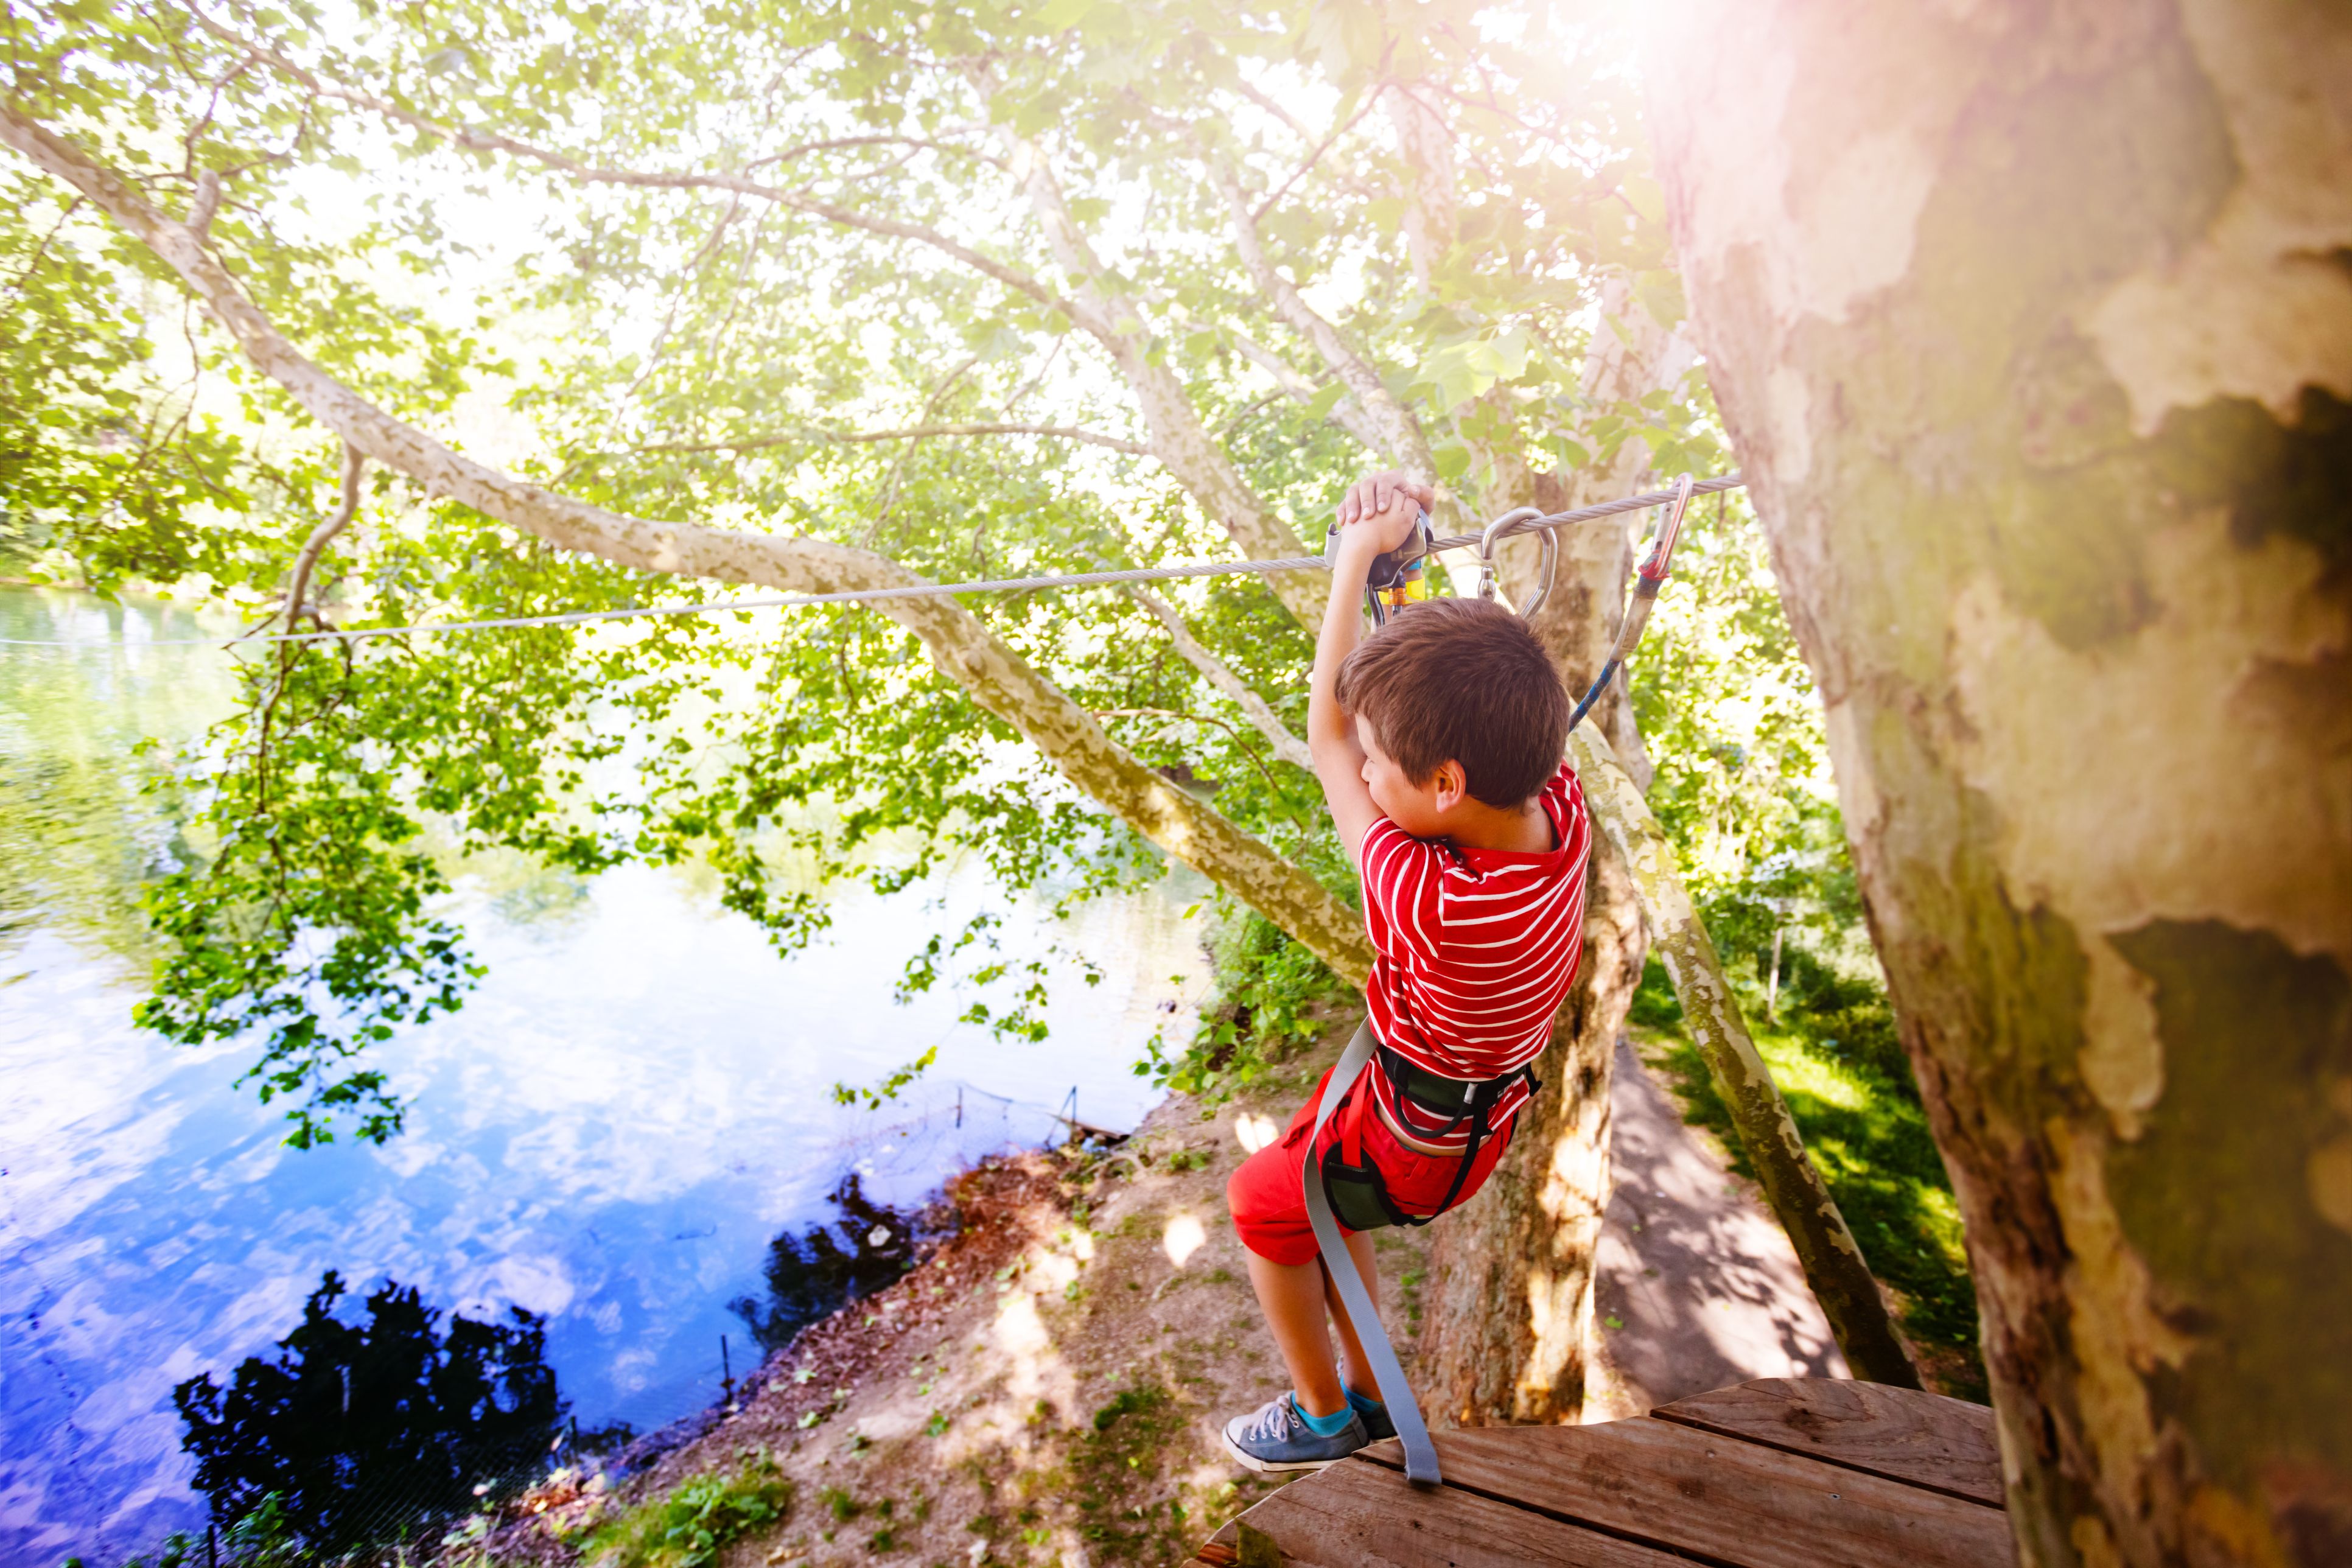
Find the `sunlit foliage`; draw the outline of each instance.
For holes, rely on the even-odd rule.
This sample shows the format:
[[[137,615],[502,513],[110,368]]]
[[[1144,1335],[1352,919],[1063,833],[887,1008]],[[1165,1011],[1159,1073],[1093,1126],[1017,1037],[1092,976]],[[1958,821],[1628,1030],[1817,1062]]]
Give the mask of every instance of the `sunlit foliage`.
[[[8,16],[15,101],[184,218],[303,351],[385,409],[551,487],[629,514],[805,533],[875,550],[943,580],[1195,558],[1233,549],[1137,378],[1169,371],[1214,459],[1310,542],[1344,479],[1391,460],[1350,391],[1269,295],[1295,284],[1402,405],[1465,518],[1478,515],[1500,455],[1567,469],[1638,440],[1664,474],[1722,462],[1699,384],[1593,409],[1575,391],[1606,277],[1669,326],[1680,318],[1657,191],[1642,166],[1624,42],[1578,5],[1051,4],[672,6],[51,8]],[[169,951],[142,1018],[175,1039],[250,1038],[297,1143],[398,1129],[398,1089],[366,1062],[370,1043],[460,1003],[477,973],[427,841],[515,849],[572,872],[699,857],[719,871],[723,899],[789,949],[823,932],[829,881],[903,888],[947,854],[976,850],[1003,884],[1074,899],[1156,875],[1162,864],[872,612],[846,610],[383,641],[251,658],[243,711],[187,759],[175,782],[200,825],[151,899]],[[105,589],[131,578],[224,595],[265,619],[302,542],[330,508],[339,454],[181,298],[155,259],[40,181],[18,174],[0,258],[17,258],[16,396],[0,433],[33,455],[0,496],[11,549],[36,572]],[[1140,757],[1340,887],[1311,779],[1281,762],[1133,601],[1102,594],[1013,596],[974,607]],[[720,589],[569,558],[375,470],[355,522],[320,558],[317,613],[342,626],[694,600]],[[1262,585],[1171,589],[1194,635],[1297,725],[1306,637]],[[1042,976],[915,932],[910,989],[949,959],[1004,992],[973,1015],[1013,1037],[1034,1037]]]

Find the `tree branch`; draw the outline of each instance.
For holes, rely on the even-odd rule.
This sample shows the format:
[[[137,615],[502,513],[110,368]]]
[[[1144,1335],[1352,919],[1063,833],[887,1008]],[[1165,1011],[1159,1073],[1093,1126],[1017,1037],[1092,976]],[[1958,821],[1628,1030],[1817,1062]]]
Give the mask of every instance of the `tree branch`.
[[[1373,98],[1369,95],[1366,100],[1349,120],[1332,130],[1287,176],[1276,185],[1249,215],[1249,221],[1254,225],[1263,220],[1265,215],[1297,182],[1309,173],[1339,137],[1357,124],[1370,109]]]
[[[168,266],[232,337],[246,358],[352,448],[442,495],[565,550],[582,552],[635,570],[811,593],[919,585],[922,579],[884,557],[819,540],[746,533],[688,523],[665,523],[612,512],[523,481],[466,458],[364,399],[297,350],[189,229],[158,211],[134,184],[9,104],[0,101],[0,141],[79,191]],[[959,604],[945,596],[886,602],[877,608],[920,638],[935,665],[985,710],[1037,746],[1075,785],[1104,805],[1141,835],[1210,878],[1288,931],[1352,984],[1368,975],[1371,955],[1361,922],[1306,871],[1157,774],[1109,739],[1097,721]]]
[[[222,199],[223,177],[219,171],[207,169],[198,176],[185,226],[201,238],[207,236]]]
[[[1213,165],[1226,198],[1237,247],[1245,267],[1289,326],[1314,347],[1326,364],[1361,405],[1388,458],[1428,482],[1436,478],[1433,457],[1417,421],[1388,390],[1377,371],[1349,344],[1337,328],[1312,307],[1269,259],[1235,170],[1228,163]]]
[[[896,510],[901,479],[913,457],[916,443],[908,442],[897,453],[879,489],[879,500],[858,541],[860,548],[872,548],[879,532]],[[955,385],[980,360],[971,355],[938,381],[927,395],[918,416],[919,424],[927,422]]]
[[[1154,456],[1249,557],[1266,561],[1294,554],[1302,547],[1296,532],[1258,498],[1203,423],[1182,382],[1160,361],[1140,302],[1115,288],[1068,206],[1065,194],[1042,151],[1005,124],[998,133],[1058,264],[1076,281],[1078,295],[1073,318],[1095,338],[1122,373],[1151,435]],[[1283,574],[1269,579],[1268,587],[1302,626],[1318,625],[1323,606],[1319,587]],[[969,73],[975,91],[987,101],[990,82],[976,68]]]
[[[1239,728],[1222,717],[1212,714],[1194,714],[1177,710],[1155,707],[1090,710],[1091,714],[1097,719],[1118,717],[1155,717],[1215,725],[1233,738],[1236,748],[1246,757],[1266,784],[1271,795],[1278,800],[1281,793],[1279,783],[1262,759],[1247,745]]]
[[[1145,444],[1079,427],[1014,423],[975,423],[929,426],[870,432],[840,432],[814,427],[785,432],[766,433],[703,443],[677,442],[650,444],[631,448],[629,453],[744,451],[761,450],[803,441],[837,444],[860,444],[938,437],[1003,435],[1028,435],[1066,439],[1142,457],[1154,456],[1153,449]]]
[[[1312,147],[1316,140],[1313,132],[1277,100],[1244,78],[1237,78],[1233,84],[1237,91],[1285,126],[1303,143]]]
[[[1180,655],[1222,693],[1236,703],[1279,759],[1314,773],[1313,758],[1306,743],[1286,727],[1266,701],[1226,663],[1194,637],[1174,606],[1150,590],[1138,586],[1129,589],[1129,596],[1160,620]]]
[[[814,153],[873,145],[894,145],[937,151],[967,157],[1000,169],[1003,167],[1002,160],[982,150],[932,139],[887,134],[876,134],[826,139],[799,144],[754,160],[743,165],[746,173]],[[963,126],[950,129],[976,131],[986,129],[980,126]]]
[[[360,501],[360,485],[365,460],[356,448],[347,444],[343,447],[339,502],[336,510],[314,528],[294,562],[289,576],[285,605],[287,632],[295,632],[305,607],[310,582],[318,561],[327,545],[352,521]]]
[[[1456,184],[1452,132],[1441,112],[1418,97],[1404,84],[1392,81],[1383,84],[1391,117],[1410,175],[1405,226],[1407,247],[1418,287],[1425,293],[1429,289],[1431,270],[1453,247],[1456,237]]]
[[[1222,329],[1243,356],[1272,376],[1284,394],[1296,401],[1312,403],[1322,388],[1281,355],[1235,328]],[[1353,395],[1343,395],[1327,416],[1377,458],[1387,455],[1381,431]]]

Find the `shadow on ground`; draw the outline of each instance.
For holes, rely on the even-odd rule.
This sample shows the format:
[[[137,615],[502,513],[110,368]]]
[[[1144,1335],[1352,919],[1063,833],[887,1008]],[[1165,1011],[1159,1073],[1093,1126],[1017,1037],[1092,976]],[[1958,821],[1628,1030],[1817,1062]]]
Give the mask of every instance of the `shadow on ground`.
[[[1671,1095],[1621,1037],[1612,1075],[1612,1193],[1597,1259],[1596,1308],[1585,1419],[1614,1420],[1689,1394],[1760,1377],[1849,1375],[1784,1232],[1709,1136],[1685,1122]]]

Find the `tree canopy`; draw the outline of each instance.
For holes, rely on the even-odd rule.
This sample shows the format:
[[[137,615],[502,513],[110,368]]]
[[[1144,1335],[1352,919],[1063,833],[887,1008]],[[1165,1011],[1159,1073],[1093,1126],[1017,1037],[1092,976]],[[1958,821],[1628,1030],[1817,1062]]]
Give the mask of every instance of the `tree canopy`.
[[[380,626],[725,596],[733,582],[831,587],[1309,551],[1338,486],[1370,465],[1435,475],[1451,523],[1517,505],[1535,477],[1612,469],[1628,442],[1659,475],[1720,465],[1704,387],[1685,354],[1635,395],[1588,395],[1590,358],[1679,318],[1657,193],[1637,151],[1625,51],[1606,16],[1571,5],[1129,5],[1055,0],[1042,5],[363,7],[47,7],[12,14],[9,196],[5,441],[26,455],[5,497],[12,548],[103,589],[136,581],[223,595],[282,626]],[[289,1100],[296,1141],[395,1131],[400,1105],[363,1047],[460,1001],[478,971],[447,913],[427,823],[467,850],[504,845],[586,874],[631,859],[709,858],[726,900],[789,949],[823,929],[826,881],[905,887],[948,852],[977,850],[1003,882],[1084,896],[1186,858],[1345,975],[1362,952],[1311,777],[1286,759],[1321,580],[1294,573],[1251,584],[746,616],[306,646],[246,662],[247,706],[183,772],[204,849],[150,895],[169,947],[142,1020],[175,1038],[258,1037],[262,1093]],[[927,984],[949,958],[1009,985],[973,1016],[1034,1034],[1038,979],[990,963],[984,928],[918,948],[907,983]],[[352,521],[338,531],[339,441],[364,457]],[[315,531],[310,595],[284,597]]]

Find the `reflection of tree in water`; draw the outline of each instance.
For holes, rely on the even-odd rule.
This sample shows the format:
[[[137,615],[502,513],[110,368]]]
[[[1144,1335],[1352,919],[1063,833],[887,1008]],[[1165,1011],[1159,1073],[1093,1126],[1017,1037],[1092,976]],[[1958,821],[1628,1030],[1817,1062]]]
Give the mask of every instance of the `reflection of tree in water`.
[[[919,1212],[893,1210],[866,1198],[859,1175],[852,1172],[829,1197],[842,1215],[830,1225],[814,1226],[799,1234],[787,1230],[773,1238],[764,1269],[767,1300],[745,1296],[729,1303],[765,1352],[782,1349],[803,1328],[894,1281],[914,1266],[919,1244],[929,1235]]]
[[[287,1522],[313,1552],[334,1552],[399,1536],[410,1521],[464,1510],[475,1503],[474,1484],[520,1476],[544,1459],[564,1412],[552,1369],[544,1361],[544,1319],[516,1308],[510,1323],[482,1322],[452,1314],[444,1331],[415,1289],[387,1281],[367,1298],[365,1322],[345,1322],[332,1313],[347,1287],[329,1270],[274,1363],[248,1357],[225,1390],[206,1373],[176,1386],[173,1396],[185,1426],[183,1448],[198,1460],[195,1486],[208,1495],[216,1521],[239,1520],[275,1493]]]
[[[144,880],[195,855],[176,829],[184,804],[175,793],[148,794],[145,787],[168,771],[171,745],[192,737],[232,702],[232,662],[212,648],[125,648],[102,646],[109,636],[171,637],[204,635],[205,625],[182,611],[128,603],[103,605],[83,594],[0,587],[0,636],[39,640],[80,637],[100,646],[0,662],[0,954],[37,926],[45,926],[107,953],[143,977],[155,952],[135,890]],[[141,755],[143,737],[157,737],[160,749]]]

